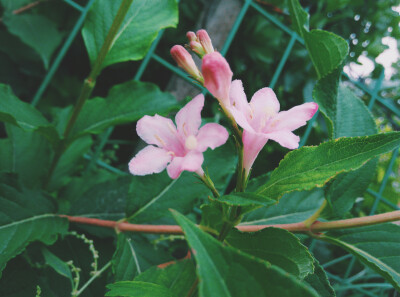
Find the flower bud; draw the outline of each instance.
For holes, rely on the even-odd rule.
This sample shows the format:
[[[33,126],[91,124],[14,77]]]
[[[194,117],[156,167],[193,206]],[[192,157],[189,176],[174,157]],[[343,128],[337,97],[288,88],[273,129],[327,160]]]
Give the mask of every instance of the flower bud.
[[[198,41],[197,38],[196,34],[194,32],[190,31],[188,31],[186,35],[187,39],[188,37],[189,42],[194,41]]]
[[[206,30],[202,29],[198,31],[197,32],[197,37],[204,50],[205,53],[208,54],[214,52],[214,48],[213,48],[211,40]]]
[[[232,77],[233,74],[228,63],[222,55],[218,52],[214,52],[205,55],[202,61],[202,71],[204,79],[204,86],[209,90],[212,95],[218,99],[221,105],[225,106],[229,106],[229,94]]]
[[[191,50],[196,53],[199,57],[200,58],[201,58],[206,54],[202,46],[199,42],[195,41],[191,41],[189,45]]]
[[[195,63],[192,57],[187,50],[183,47],[179,45],[174,45],[176,46],[173,46],[170,52],[172,56],[172,57],[178,65],[180,67],[183,69],[190,75],[197,80],[203,81],[202,80],[202,76]]]

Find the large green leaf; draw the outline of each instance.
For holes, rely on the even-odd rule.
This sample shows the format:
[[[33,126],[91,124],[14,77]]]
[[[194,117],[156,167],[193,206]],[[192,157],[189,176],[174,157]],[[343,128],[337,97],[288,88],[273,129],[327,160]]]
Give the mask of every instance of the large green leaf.
[[[343,38],[330,32],[319,30],[313,30],[309,31],[308,15],[302,8],[298,0],[289,0],[289,7],[294,29],[304,40],[306,46],[319,78],[324,77],[330,73],[342,64],[348,53],[348,44]]]
[[[321,297],[334,297],[336,296],[335,292],[330,284],[327,276],[325,272],[322,267],[316,259],[315,258],[313,263],[314,269],[314,273],[307,275],[307,276],[304,280],[312,286],[317,292]]]
[[[167,288],[161,285],[151,283],[135,281],[129,282],[131,281],[121,281],[123,282],[118,282],[114,284],[108,285],[107,288],[111,290],[104,295],[106,296],[129,297],[175,297],[171,291]]]
[[[142,222],[148,222],[163,217],[169,217],[169,209],[173,208],[185,213],[192,209],[196,200],[200,200],[204,201],[211,193],[199,180],[193,172],[183,172],[179,178],[174,180],[169,178],[167,174],[163,172],[164,173],[145,176],[133,176],[132,181],[129,198],[127,204],[127,216],[132,221],[137,223]],[[234,172],[236,163],[235,149],[232,143],[229,142],[223,146],[214,150],[208,150],[204,155],[205,161],[203,165],[204,170],[208,171],[217,189],[220,191],[224,190],[229,180],[227,179]]]
[[[51,244],[55,242],[58,234],[62,234],[66,233],[68,226],[68,221],[55,215],[55,206],[50,199],[44,196],[40,192],[25,189],[19,185],[15,175],[7,174],[1,174],[0,179],[0,272],[3,270],[8,260],[14,257],[23,251],[28,244],[33,241],[41,241],[46,244]]]
[[[340,173],[356,170],[369,160],[379,155],[390,151],[400,146],[400,132],[392,132],[388,133],[380,134],[370,136],[342,138],[327,142],[315,147],[303,147],[287,154],[284,159],[280,162],[279,167],[274,170],[270,178],[266,184],[258,189],[257,193],[262,194],[268,197],[278,199],[285,193],[293,191],[309,190],[314,188],[323,186],[326,182]]]
[[[330,232],[325,235],[321,235],[320,238],[343,248],[354,255],[366,265],[380,274],[398,290],[400,291],[400,226],[393,224],[383,224],[381,225],[377,225],[338,231]]]
[[[202,231],[186,218],[173,210],[173,214],[178,224],[182,227],[189,245],[193,250],[193,254],[196,260],[197,266],[197,272],[199,279],[199,294],[204,297],[213,296],[278,296],[282,297],[289,296],[318,296],[313,290],[293,276],[281,269],[261,259],[256,258],[231,247],[224,246],[214,238]]]
[[[40,188],[43,186],[43,182],[47,176],[50,165],[52,153],[51,147],[48,141],[40,134],[30,131],[25,131],[17,126],[6,124],[6,130],[11,142],[11,151],[7,154],[11,167],[8,171],[17,173],[22,184],[27,187],[32,188]]]
[[[160,30],[167,27],[175,27],[178,22],[178,9],[176,0],[150,0],[146,1],[134,1],[129,10],[116,36],[111,49],[107,55],[102,67],[116,63],[131,60],[138,60],[142,59]],[[91,62],[93,63],[99,52],[116,14],[121,4],[122,0],[115,0],[111,1],[105,0],[98,0],[94,4],[89,12],[82,30],[83,37]]]
[[[300,222],[304,221],[318,210],[324,199],[324,190],[317,188],[310,191],[294,192],[286,194],[280,199],[278,204],[267,208],[260,208],[244,216],[241,225],[279,224],[284,224]]]
[[[141,273],[150,267],[173,260],[167,251],[165,247],[151,243],[145,236],[134,234],[126,234],[120,233],[118,235],[117,248],[113,256],[113,269],[115,281],[134,280],[132,279],[146,281],[148,280],[137,278],[136,276],[141,276]]]
[[[27,131],[37,131],[42,134],[54,144],[58,143],[59,137],[58,133],[53,125],[52,125],[44,118],[40,112],[30,105],[18,99],[13,93],[10,87],[4,84],[0,84],[0,121],[7,122],[12,124],[18,126]]]
[[[8,13],[7,12],[3,18],[3,22],[11,33],[17,36],[26,44],[33,48],[41,57],[45,67],[48,68],[50,61],[52,55],[61,42],[64,34],[57,30],[57,26],[54,22],[42,15],[26,14],[21,14],[17,15]]]
[[[114,86],[106,98],[94,98],[86,102],[74,126],[72,134],[76,137],[91,133],[98,134],[108,127],[116,125],[135,121],[146,115],[151,115],[156,113],[161,114],[165,114],[177,107],[177,103],[174,97],[168,93],[161,92],[155,84],[133,81]]]
[[[182,260],[163,268],[161,268],[154,266],[144,272],[135,278],[135,281],[139,281],[148,282],[161,285],[166,287],[170,289],[174,296],[181,297],[179,296],[185,297],[196,280],[197,277],[196,274],[194,262],[190,259],[188,260]]]
[[[286,230],[275,228],[266,228],[258,232],[252,233],[245,233],[238,231],[235,229],[231,231],[225,241],[230,245],[242,251],[268,262],[281,268],[291,274],[303,279],[308,275],[314,273],[313,259],[307,248],[301,244],[299,239],[294,235]]]

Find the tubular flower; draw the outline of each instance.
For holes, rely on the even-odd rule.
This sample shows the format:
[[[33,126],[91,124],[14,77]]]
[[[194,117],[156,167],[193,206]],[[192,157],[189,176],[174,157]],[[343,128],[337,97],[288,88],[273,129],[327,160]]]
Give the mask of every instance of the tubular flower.
[[[187,32],[186,36],[187,36],[189,42],[189,46],[192,51],[194,52],[201,58],[206,54],[208,54],[214,52],[214,49],[212,45],[212,42],[206,30],[202,29],[198,30],[196,34],[195,33],[191,31]]]
[[[247,175],[258,154],[269,139],[276,141],[282,146],[290,149],[294,149],[298,148],[300,139],[297,135],[293,134],[292,131],[307,124],[305,123],[312,118],[318,108],[317,103],[307,103],[294,107],[287,111],[280,111],[280,105],[273,90],[269,88],[265,88],[261,89],[254,94],[250,102],[248,104],[241,80],[236,80],[232,82],[230,90],[230,107],[229,109],[237,123],[244,129],[243,134],[244,156],[244,167]]]
[[[162,172],[166,167],[169,176],[173,179],[178,178],[183,170],[195,172],[202,176],[204,173],[202,169],[203,157],[203,153],[208,148],[213,149],[224,144],[228,138],[228,131],[222,126],[215,123],[208,123],[200,128],[201,122],[201,111],[204,105],[204,96],[200,94],[182,108],[177,114],[175,119],[176,127],[172,120],[158,115],[152,116],[145,116],[138,121],[136,129],[139,136],[149,145],[137,153],[137,154],[129,163],[129,169],[132,174],[137,175],[144,175]]]
[[[231,84],[232,76],[233,74],[228,63],[225,59],[221,54],[217,52],[213,52],[204,56],[202,62],[202,71],[204,79],[204,85],[213,96],[218,99],[218,100],[223,107],[227,107],[230,105],[229,92]]]

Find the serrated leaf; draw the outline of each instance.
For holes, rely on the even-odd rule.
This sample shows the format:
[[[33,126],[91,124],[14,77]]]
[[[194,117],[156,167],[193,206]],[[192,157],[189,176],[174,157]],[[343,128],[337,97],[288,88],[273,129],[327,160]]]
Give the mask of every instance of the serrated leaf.
[[[197,265],[197,271],[199,278],[199,294],[204,297],[213,296],[278,296],[283,297],[288,296],[318,296],[315,292],[297,279],[283,270],[263,260],[251,256],[231,247],[224,246],[214,238],[202,231],[186,218],[173,210],[173,216],[182,228],[189,245],[192,249]]]
[[[300,222],[304,221],[318,210],[324,200],[324,193],[322,189],[317,188],[310,191],[294,192],[284,195],[280,200],[278,204],[265,209],[261,208],[244,216],[241,225],[277,224],[286,224]]]
[[[113,256],[112,262],[113,266],[114,278],[115,281],[135,280],[148,281],[140,277],[144,271],[150,267],[173,260],[170,254],[164,246],[151,243],[149,239],[142,235],[134,234],[126,234],[120,233],[118,235],[117,248]],[[168,286],[162,283],[162,285]]]
[[[64,34],[57,30],[56,24],[49,19],[42,15],[26,14],[21,14],[17,15],[13,14],[6,14],[3,19],[3,22],[11,33],[17,36],[26,44],[33,48],[41,57],[45,67],[47,70],[52,55],[61,42]]]
[[[359,168],[365,163],[376,156],[390,151],[400,146],[400,132],[391,132],[369,136],[342,138],[327,142],[315,147],[303,147],[297,150],[288,153],[271,175],[271,177],[266,184],[258,189],[256,193],[261,194],[274,199],[278,199],[285,193],[293,191],[309,190],[314,188],[323,186],[326,182],[340,173],[355,170]]]
[[[6,130],[10,140],[11,140],[11,154],[8,156],[11,167],[9,171],[12,172],[17,173],[22,184],[29,188],[40,188],[43,186],[43,182],[47,176],[50,165],[52,153],[50,143],[41,135],[32,131],[25,131],[17,126],[6,124]]]
[[[320,238],[333,244],[340,246],[355,256],[366,265],[381,275],[398,290],[400,290],[400,226],[393,224],[378,225],[363,227],[331,232],[321,236]]]
[[[72,277],[71,271],[68,265],[63,261],[44,247],[42,247],[41,250],[43,256],[45,261],[45,264],[48,265],[54,269],[57,273],[67,278],[71,281],[71,284],[73,282]]]
[[[235,229],[231,231],[225,241],[230,245],[246,253],[266,261],[281,268],[291,274],[303,279],[308,275],[314,273],[313,259],[307,248],[303,245],[297,237],[291,233],[283,229],[273,228],[266,228],[258,232],[252,233],[244,233]]]
[[[130,195],[127,204],[127,216],[133,222],[139,223],[148,222],[163,217],[169,217],[169,209],[173,208],[183,212],[187,212],[191,210],[196,200],[205,200],[212,193],[195,176],[193,172],[183,172],[179,178],[174,180],[169,178],[165,171],[163,173],[145,176],[133,176],[130,191]],[[204,170],[207,170],[213,181],[216,187],[219,191],[223,190],[230,181],[226,179],[234,172],[236,163],[235,149],[232,143],[229,142],[223,146],[214,150],[209,150],[205,152],[204,157],[205,161],[203,165]]]
[[[84,105],[71,134],[77,137],[88,134],[96,134],[100,133],[110,126],[136,121],[145,115],[152,115],[156,113],[161,114],[166,114],[173,109],[177,107],[177,102],[173,96],[169,93],[161,92],[155,84],[131,81],[123,84],[114,86],[106,98],[101,98],[97,97],[87,101]]]
[[[37,109],[15,97],[10,87],[6,85],[0,84],[0,121],[9,123],[20,127],[26,131],[37,131],[46,137],[53,145],[57,144],[60,138],[54,126],[47,121]]]
[[[118,282],[114,284],[107,285],[107,288],[111,290],[104,295],[106,296],[131,297],[175,297],[169,289],[163,286],[151,283],[135,281],[121,281],[123,282]]]
[[[303,38],[306,46],[319,78],[324,77],[330,73],[342,64],[348,53],[348,44],[343,38],[330,32],[319,30],[309,30],[308,18],[309,19],[308,13],[303,10],[298,0],[289,0],[289,7],[290,13],[293,23],[294,30]]]
[[[229,207],[233,206],[237,206],[241,207],[241,213],[244,214],[254,210],[261,207],[268,207],[276,204],[276,200],[270,199],[255,193],[247,192],[245,193],[233,193],[228,195],[224,195],[220,197],[214,199],[210,197],[210,200],[218,204],[222,204]]]
[[[311,285],[318,294],[322,297],[335,297],[336,295],[334,290],[330,284],[327,276],[325,272],[322,267],[316,259],[315,258],[313,263],[314,269],[314,273],[312,274],[307,275],[307,276],[304,280]]]
[[[10,174],[0,174],[0,242],[2,243],[0,247],[0,272],[3,270],[8,260],[21,253],[30,242],[38,240],[46,244],[51,244],[56,241],[58,234],[62,234],[66,233],[68,226],[68,221],[59,217],[55,214],[55,206],[50,199],[44,196],[39,191],[28,190],[20,186],[15,176]]]
[[[151,0],[147,1],[133,1],[133,2],[115,38],[112,48],[108,53],[104,62],[103,67],[116,63],[131,60],[138,60],[142,59],[160,30],[169,27],[175,27],[178,22],[178,9],[176,0]],[[112,1],[104,0],[100,0],[95,2],[89,12],[82,30],[83,37],[90,59],[92,64],[97,56],[119,8],[122,0],[116,0]]]
[[[192,286],[197,279],[194,262],[191,260],[182,260],[163,268],[160,268],[156,266],[150,268],[135,278],[135,281],[139,281],[152,283],[161,285],[166,287],[170,289],[174,296],[186,296]]]

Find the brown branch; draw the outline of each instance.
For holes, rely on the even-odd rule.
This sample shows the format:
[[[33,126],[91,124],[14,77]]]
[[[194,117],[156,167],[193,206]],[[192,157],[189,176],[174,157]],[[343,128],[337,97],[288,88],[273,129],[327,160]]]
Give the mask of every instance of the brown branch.
[[[239,225],[235,227],[242,232],[256,232],[268,227],[272,227],[284,229],[293,232],[317,232],[366,226],[388,222],[399,221],[400,219],[400,211],[394,211],[392,212],[364,217],[326,222],[315,221],[309,229],[303,222],[288,224],[266,225]],[[104,227],[113,228],[122,232],[133,232],[159,234],[183,234],[181,227],[176,225],[156,225],[134,224],[124,222],[120,222],[83,217],[79,217],[64,215],[59,216],[66,218],[71,222],[93,225]]]
[[[12,13],[15,15],[19,14],[28,10],[38,5],[42,2],[43,2],[48,0],[38,0],[40,1],[36,1],[28,4],[20,8],[13,11]]]

